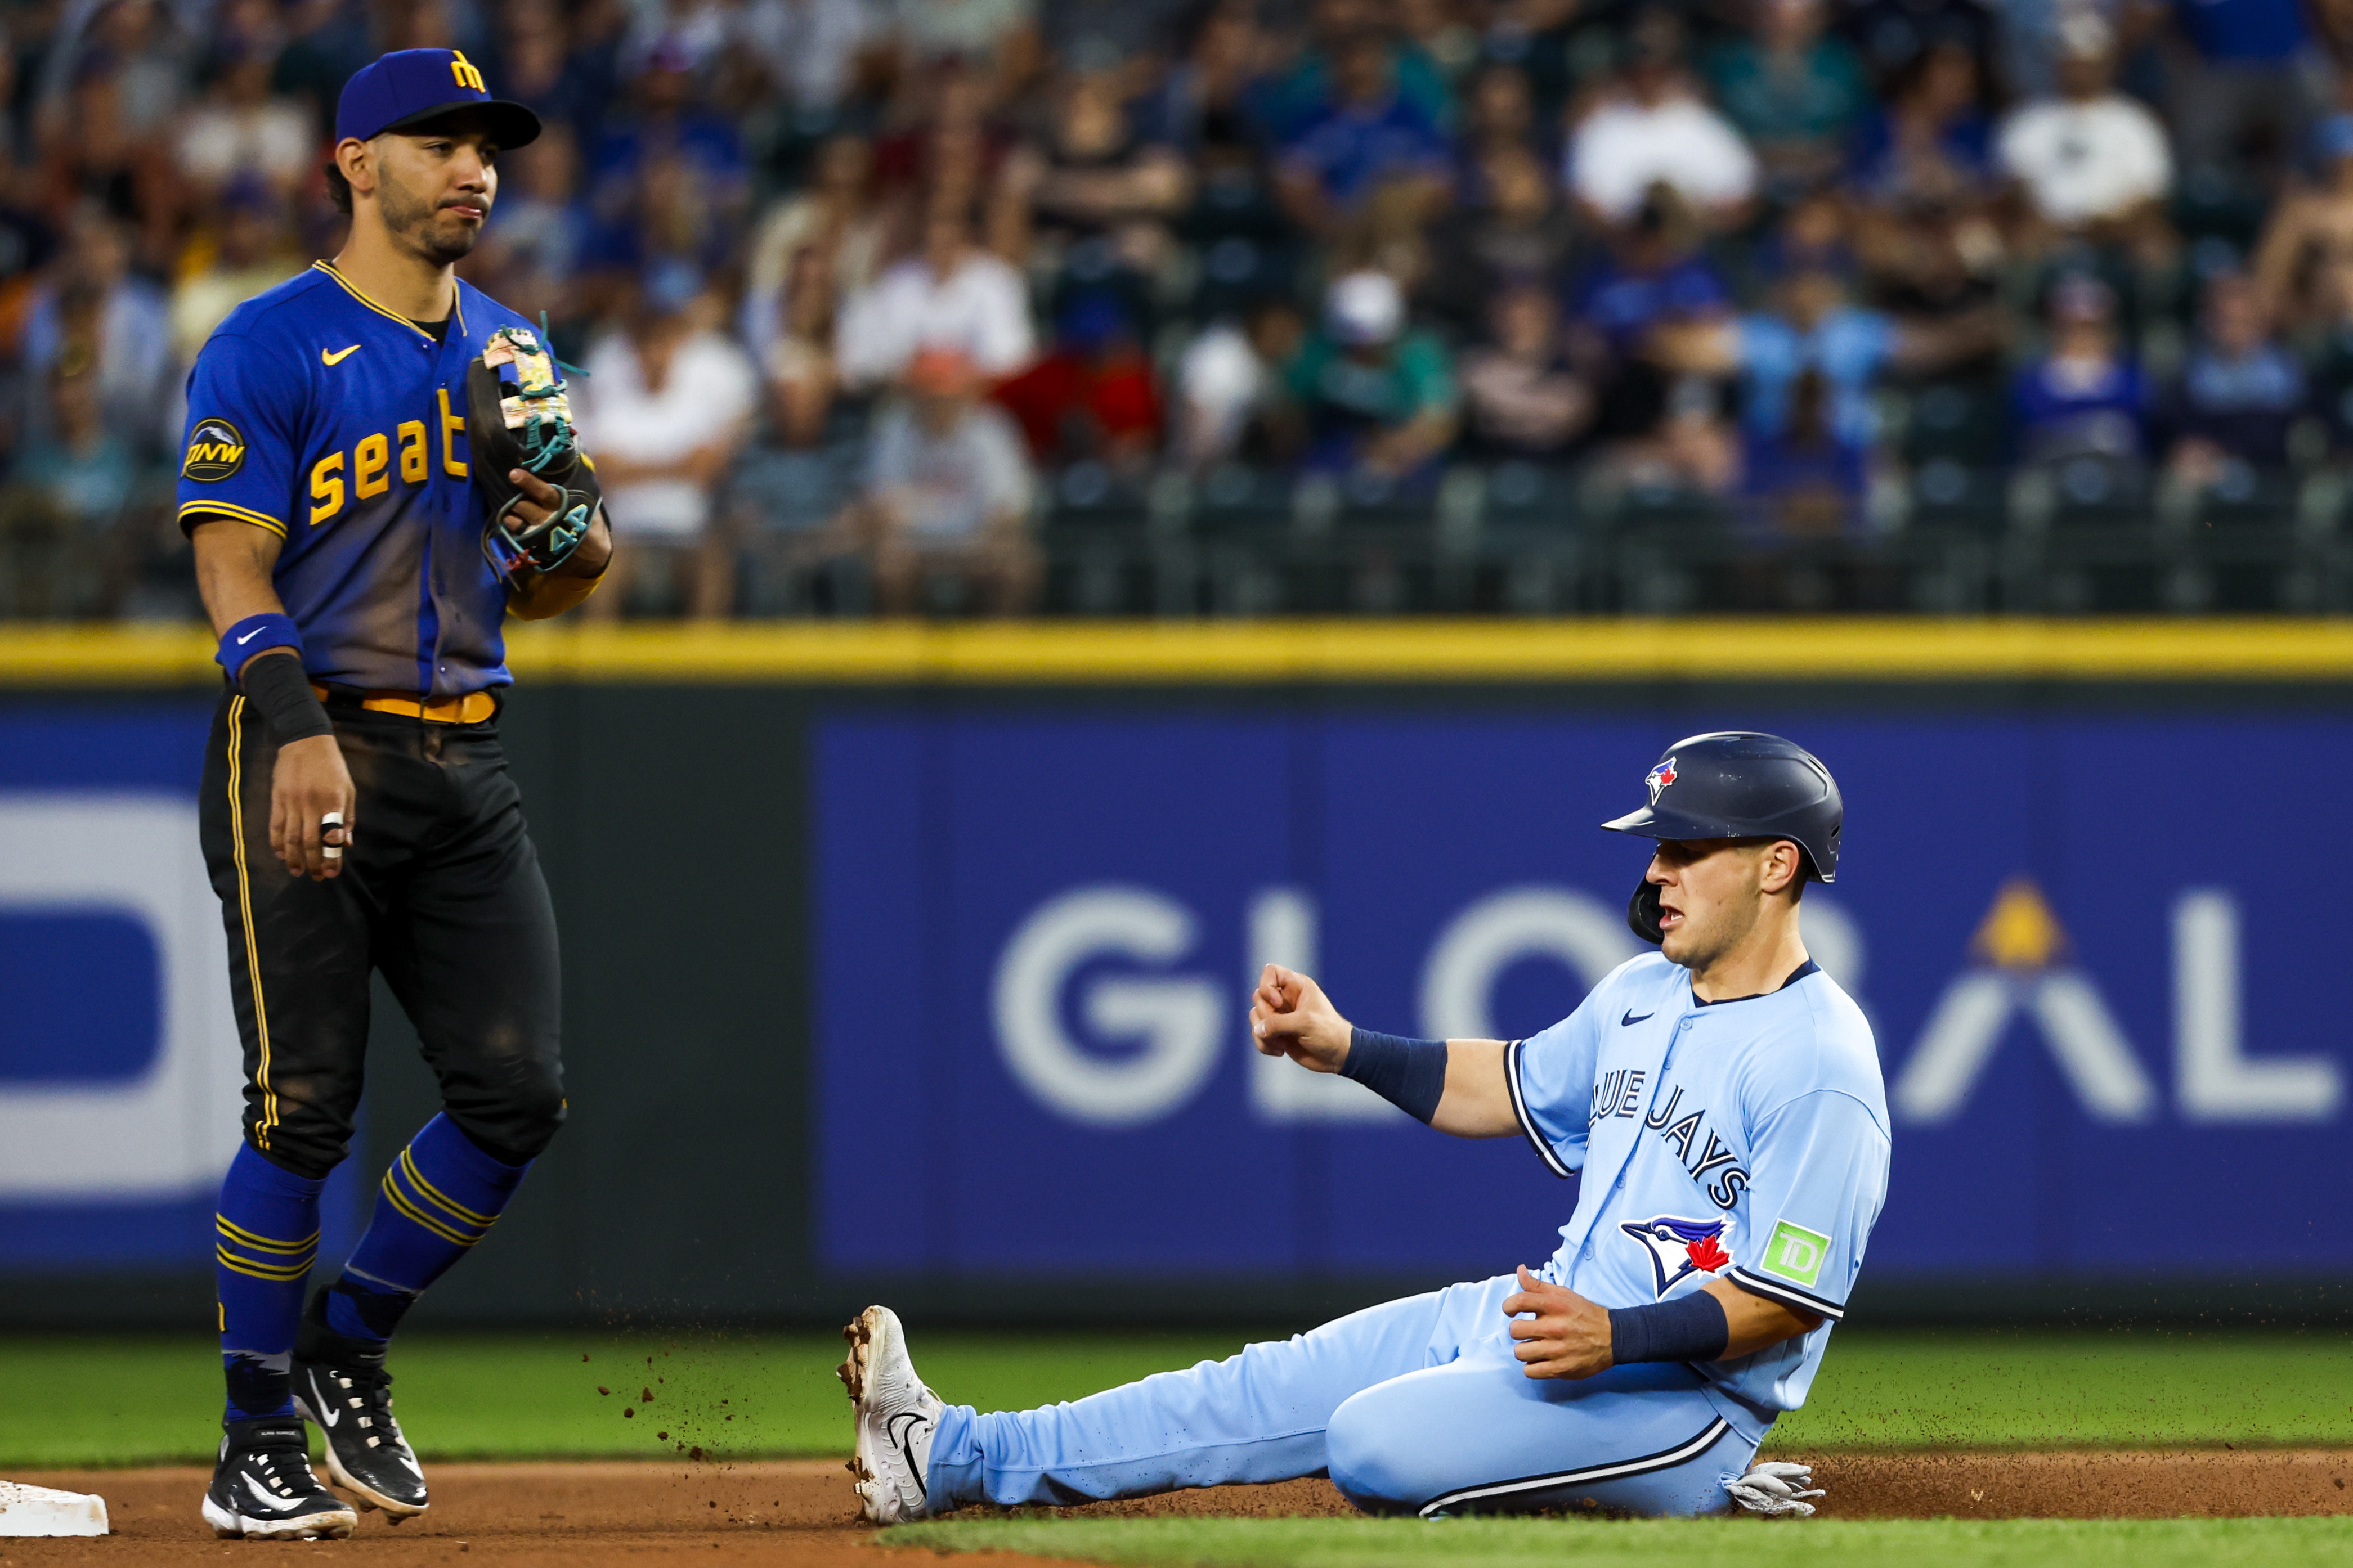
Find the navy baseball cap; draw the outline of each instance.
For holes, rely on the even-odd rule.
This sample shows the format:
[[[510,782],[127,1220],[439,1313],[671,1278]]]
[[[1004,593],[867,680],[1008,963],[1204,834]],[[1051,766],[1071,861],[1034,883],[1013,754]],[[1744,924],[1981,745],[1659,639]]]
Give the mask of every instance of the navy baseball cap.
[[[444,48],[415,48],[386,53],[354,74],[342,90],[335,121],[335,140],[369,140],[387,132],[406,130],[459,110],[480,110],[489,121],[490,133],[501,150],[528,144],[541,134],[541,121],[532,110],[519,103],[492,98],[479,69],[459,51]]]

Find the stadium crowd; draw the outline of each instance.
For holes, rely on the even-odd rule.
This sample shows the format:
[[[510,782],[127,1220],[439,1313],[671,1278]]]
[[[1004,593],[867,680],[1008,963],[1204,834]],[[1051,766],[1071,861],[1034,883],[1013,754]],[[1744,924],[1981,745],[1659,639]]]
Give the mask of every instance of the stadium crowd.
[[[547,313],[563,356],[588,371],[577,400],[624,552],[590,615],[1684,609],[2316,609],[2340,605],[2353,394],[2353,0],[16,0],[0,6],[0,616],[172,619],[196,613],[185,550],[169,519],[187,365],[228,309],[340,245],[322,173],[341,83],[381,49],[453,45],[547,122],[540,141],[505,155],[489,235],[461,271],[519,310]]]

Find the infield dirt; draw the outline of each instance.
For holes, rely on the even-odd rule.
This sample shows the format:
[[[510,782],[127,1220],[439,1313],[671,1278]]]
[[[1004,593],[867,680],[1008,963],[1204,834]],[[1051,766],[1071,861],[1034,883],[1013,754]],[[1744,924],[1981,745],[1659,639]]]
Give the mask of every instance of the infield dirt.
[[[216,1541],[195,1512],[206,1475],[196,1468],[33,1473],[9,1479],[104,1495],[115,1533],[99,1540],[0,1540],[0,1564],[174,1564],[323,1556],[375,1568],[484,1563],[517,1568],[592,1568],[647,1562],[650,1553],[683,1563],[789,1564],[794,1568],[874,1568],[884,1560],[933,1554],[881,1549],[856,1519],[847,1475],[835,1460],[693,1464],[593,1462],[446,1465],[434,1468],[435,1508],[427,1517],[396,1528],[368,1513],[350,1542],[286,1546]],[[2353,1513],[2353,1450],[2201,1450],[2103,1453],[1846,1455],[1818,1461],[1828,1518],[2105,1518],[2295,1516]],[[1326,1482],[1193,1491],[1087,1509],[1086,1514],[1345,1515],[1353,1510]],[[990,1563],[1014,1568],[1043,1561],[1000,1552]]]

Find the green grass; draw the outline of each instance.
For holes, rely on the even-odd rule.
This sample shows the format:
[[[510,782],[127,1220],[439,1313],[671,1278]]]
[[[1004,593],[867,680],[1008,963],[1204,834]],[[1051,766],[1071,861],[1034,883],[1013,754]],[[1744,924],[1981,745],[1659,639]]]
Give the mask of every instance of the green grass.
[[[1135,1568],[1388,1568],[1455,1563],[1492,1568],[1655,1568],[1663,1564],[1733,1562],[1752,1568],[2024,1568],[2127,1559],[2137,1568],[2286,1568],[2353,1563],[2353,1518],[2136,1521],[1636,1521],[1465,1520],[1429,1525],[1415,1521],[1013,1518],[939,1521],[886,1531],[884,1544],[946,1552],[1016,1552]]]
[[[2353,1446],[2353,1339],[2341,1334],[1846,1332],[1837,1336],[1808,1405],[1777,1427],[1769,1449],[1801,1452],[1909,1447],[2098,1447],[2222,1444]],[[684,1444],[732,1455],[839,1454],[847,1445],[848,1406],[833,1372],[843,1349],[838,1336],[819,1332],[732,1336],[459,1335],[419,1333],[403,1340],[394,1357],[399,1413],[421,1450],[438,1458],[657,1455]],[[206,1458],[220,1392],[211,1341],[194,1337],[48,1338],[0,1336],[0,1470]],[[1239,1348],[1240,1334],[1160,1333],[1020,1335],[926,1332],[917,1324],[913,1342],[923,1375],[951,1399],[989,1409],[1052,1403]],[[620,1415],[649,1386],[657,1398],[630,1419]]]
[[[736,1455],[833,1455],[848,1450],[849,1405],[834,1371],[845,1351],[838,1331],[758,1335],[417,1334],[402,1339],[392,1358],[396,1411],[418,1449],[439,1459],[609,1456],[651,1458],[683,1444]],[[216,1342],[206,1336],[0,1337],[0,1470],[210,1460],[221,1400]],[[957,1400],[999,1409],[1067,1399],[1239,1348],[1236,1336],[1157,1333],[1055,1337],[938,1332],[916,1341],[925,1376]],[[650,1387],[657,1398],[643,1408],[632,1395]]]

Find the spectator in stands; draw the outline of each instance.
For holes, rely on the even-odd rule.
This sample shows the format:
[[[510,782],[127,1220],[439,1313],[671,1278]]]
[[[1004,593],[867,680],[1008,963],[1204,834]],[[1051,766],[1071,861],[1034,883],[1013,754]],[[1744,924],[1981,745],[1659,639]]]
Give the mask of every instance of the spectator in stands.
[[[1378,41],[1388,67],[1382,76],[1392,84],[1417,122],[1448,132],[1456,121],[1457,105],[1444,69],[1412,38],[1387,40],[1380,32],[1386,8],[1372,0],[1310,0],[1307,46],[1288,62],[1255,79],[1247,94],[1247,113],[1266,137],[1279,146],[1293,143],[1348,95],[1337,79],[1344,72],[1338,61],[1350,48],[1370,37]]]
[[[1465,442],[1472,451],[1488,457],[1561,459],[1567,457],[1594,417],[1595,399],[1591,381],[1570,359],[1554,290],[1530,282],[1504,288],[1492,299],[1488,341],[1463,355],[1460,374]]]
[[[1160,82],[1139,100],[1140,132],[1148,141],[1176,149],[1182,155],[1194,156],[1208,140],[1248,140],[1264,135],[1250,113],[1248,91],[1258,77],[1267,49],[1251,0],[1220,0],[1200,17],[1186,51]]]
[[[966,356],[955,348],[929,347],[917,353],[906,370],[906,397],[887,406],[874,426],[863,492],[843,527],[867,542],[881,606],[886,614],[907,615],[921,607],[926,581],[936,574],[954,574],[977,589],[987,608],[999,615],[1018,614],[1034,601],[1042,569],[1028,526],[1033,482],[1017,426],[1004,410],[978,397],[980,373]]]
[[[1548,130],[1539,125],[1532,89],[1526,70],[1515,65],[1494,60],[1482,67],[1472,79],[1465,129],[1457,142],[1454,175],[1455,197],[1461,205],[1475,206],[1492,203],[1493,194],[1486,184],[1488,161],[1500,156],[1523,154],[1541,160],[1546,166],[1556,166],[1557,147]]]
[[[1450,171],[1449,149],[1438,124],[1398,89],[1387,43],[1369,32],[1351,39],[1337,53],[1332,71],[1333,100],[1328,110],[1312,118],[1281,156],[1279,187],[1292,218],[1312,234],[1329,238],[1337,237],[1346,217],[1379,188],[1400,181],[1419,187],[1434,197],[1444,194]]]
[[[1504,287],[1524,282],[1560,286],[1577,240],[1576,223],[1561,200],[1548,169],[1528,148],[1506,145],[1487,155],[1478,184],[1485,201],[1472,212],[1451,212],[1431,228],[1430,273],[1418,292],[1420,302],[1449,327],[1465,335],[1485,326],[1488,308]]]
[[[2043,0],[1853,0],[1841,6],[1836,26],[1854,47],[1877,82],[1894,84],[1916,68],[1922,53],[1947,45],[1957,46],[1982,68],[1993,58],[1998,34],[2010,27],[2022,13]],[[2047,79],[2040,88],[2014,79],[2011,86],[2024,91],[2047,89]]]
[[[2274,177],[2304,147],[2315,111],[2338,92],[2315,47],[2300,0],[2179,0],[2171,8],[2192,47],[2170,61],[2169,121],[2184,168],[2218,177]]]
[[[1433,334],[1407,328],[1403,291],[1384,272],[1358,271],[1336,279],[1329,289],[1322,326],[1306,339],[1284,373],[1288,390],[1302,409],[1307,426],[1306,466],[1327,471],[1361,471],[1392,479],[1421,478],[1453,438],[1457,422],[1457,395],[1450,356]]]
[[[589,200],[603,227],[601,247],[605,262],[635,271],[663,257],[677,257],[703,270],[717,269],[740,226],[749,197],[748,170],[739,131],[732,120],[705,102],[695,79],[691,47],[682,37],[662,34],[654,40],[621,110],[606,120],[588,157]]]
[[[1577,279],[1568,292],[1573,340],[1580,363],[1594,365],[1599,377],[1599,407],[1593,436],[1607,444],[1643,440],[1654,434],[1668,413],[1672,379],[1647,353],[1658,325],[1714,321],[1727,317],[1732,302],[1722,280],[1698,250],[1697,224],[1676,192],[1662,185],[1652,190],[1630,221],[1611,231],[1608,250]]]
[[[1677,192],[1704,219],[1728,227],[1746,213],[1758,175],[1756,158],[1734,127],[1703,100],[1682,67],[1683,41],[1681,25],[1667,12],[1651,9],[1634,20],[1629,40],[1630,62],[1625,71],[1603,89],[1570,133],[1565,180],[1579,202],[1600,221],[1614,227],[1634,216],[1653,187],[1662,184]]]
[[[1767,438],[1791,427],[1788,404],[1799,378],[1810,373],[1820,382],[1819,418],[1838,440],[1859,450],[1875,438],[1879,422],[1870,395],[1883,372],[1893,367],[1918,373],[1979,355],[2000,342],[2000,320],[1990,310],[1951,321],[1908,321],[1850,303],[1845,279],[1824,267],[1802,267],[1780,280],[1768,308],[1739,316],[1691,322],[1662,322],[1654,331],[1650,352],[1659,362],[1685,374],[1739,379],[1744,429],[1751,438]]]
[[[1020,79],[1034,67],[1039,47],[1035,0],[905,0],[889,8],[900,47],[919,66],[947,60],[970,63],[1009,79]]]
[[[258,181],[248,179],[232,184],[224,200],[210,258],[200,267],[184,273],[174,286],[170,299],[171,346],[179,366],[191,366],[207,337],[237,305],[301,271],[306,263],[291,247],[276,195]]]
[[[2346,296],[2338,279],[2353,280],[2353,113],[2338,113],[2323,121],[2316,138],[2322,163],[2322,180],[2317,185],[2290,189],[2274,207],[2255,253],[2253,273],[2267,314],[2283,324],[2332,323],[2336,300]]]
[[[2176,479],[2195,489],[2211,489],[2235,466],[2238,473],[2277,471],[2288,467],[2292,426],[2310,411],[2306,375],[2301,362],[2269,335],[2258,289],[2243,274],[2224,271],[2210,280],[2205,288],[2199,341],[2188,355],[2165,412],[2171,445],[2168,465]]]
[[[0,585],[8,610],[22,616],[59,616],[111,613],[131,559],[121,533],[129,517],[140,472],[137,451],[108,426],[93,363],[78,345],[47,376],[47,429],[28,441],[0,499],[0,544],[5,551]]]
[[[770,389],[772,417],[786,446],[812,446],[823,431],[839,384],[835,352],[835,326],[842,301],[870,286],[881,268],[890,234],[890,217],[873,199],[871,147],[863,138],[845,134],[830,138],[818,153],[808,185],[772,208],[753,237],[740,321],[742,339],[761,368]]]
[[[1198,471],[1240,456],[1265,461],[1287,459],[1301,443],[1283,387],[1282,371],[1298,353],[1305,337],[1305,325],[1285,300],[1261,300],[1242,324],[1227,319],[1213,323],[1187,346],[1178,361],[1173,454],[1187,468]]]
[[[107,426],[142,453],[173,444],[179,433],[168,300],[162,290],[132,270],[131,237],[122,226],[90,208],[79,214],[70,243],[52,261],[47,280],[32,297],[18,350],[30,374],[42,378],[61,363],[93,364],[97,393]],[[38,408],[29,422],[37,431],[42,423]]]
[[[816,118],[830,115],[850,92],[859,58],[882,31],[881,9],[859,0],[753,0],[743,11],[743,36],[799,115]]]
[[[1005,176],[1028,193],[1033,237],[1049,247],[1042,256],[1033,248],[1030,264],[1071,266],[1089,281],[1098,281],[1115,267],[1140,274],[1154,271],[1165,261],[1170,241],[1168,226],[1190,199],[1190,170],[1173,147],[1142,141],[1131,124],[1119,78],[1105,71],[1076,76],[1065,82],[1059,95],[1050,133],[1041,145],[1026,145],[1013,152]]]
[[[1725,114],[1753,148],[1769,188],[1784,196],[1809,190],[1836,172],[1845,159],[1850,134],[1869,100],[1869,86],[1861,63],[1843,40],[1825,34],[1824,0],[1750,0],[1752,32],[1719,47],[1707,62],[1707,76]]]
[[[1960,44],[1947,41],[1921,50],[1895,86],[1883,108],[1868,112],[1860,123],[1854,149],[1852,184],[1857,195],[1876,206],[1907,209],[1946,209],[1981,199],[1992,176],[1991,127],[1980,105],[1980,77],[1975,58]]]
[[[882,270],[872,284],[845,300],[837,323],[835,352],[840,381],[852,390],[873,390],[895,379],[921,347],[953,348],[986,380],[1000,380],[1024,368],[1035,353],[1026,283],[1015,268],[974,243],[970,223],[961,211],[936,210],[924,227],[923,248]]]
[[[1832,409],[1834,398],[1831,380],[1820,367],[1809,365],[1791,379],[1771,421],[1745,420],[1740,491],[1751,528],[1765,534],[1791,542],[1819,540],[1860,531],[1864,519],[1863,502],[1868,482],[1868,446],[1841,436]]]
[[[1120,299],[1106,290],[1079,294],[1059,315],[1053,346],[1029,368],[998,386],[993,397],[1018,421],[1033,458],[1050,467],[1090,459],[1131,473],[1143,469],[1155,455],[1163,415],[1152,364],[1138,344],[1133,322]]]
[[[2089,12],[2071,15],[2062,26],[2064,52],[2059,67],[2060,96],[2036,100],[2012,112],[2000,125],[1997,142],[2000,165],[2023,189],[2029,215],[2020,238],[2029,249],[2044,249],[2069,237],[2126,245],[2151,260],[2169,250],[2171,235],[2160,205],[2172,185],[2172,162],[2165,129],[2146,106],[2113,89],[2113,32],[2104,19]]]
[[[174,140],[179,167],[199,205],[208,200],[240,174],[263,180],[282,198],[290,196],[298,185],[312,177],[321,160],[318,135],[310,113],[296,100],[273,95],[270,85],[275,55],[262,38],[232,39],[222,47],[210,89],[175,130]]]
[[[822,250],[810,245],[792,253],[791,270],[776,289],[778,309],[762,313],[763,337],[747,336],[767,392],[770,430],[782,447],[809,449],[824,442],[840,386],[834,341],[837,315],[832,280]]]
[[[501,157],[496,223],[489,226],[472,258],[477,284],[528,318],[546,310],[558,325],[559,336],[567,338],[575,303],[572,283],[592,258],[595,219],[580,190],[578,146],[568,123],[551,121],[534,142]]]
[[[1067,68],[1088,74],[1112,72],[1168,50],[1193,0],[1040,0],[1039,33]]]
[[[686,580],[685,605],[698,618],[731,614],[733,598],[732,544],[712,530],[714,494],[747,436],[758,396],[755,372],[739,347],[712,329],[700,279],[677,262],[656,268],[640,283],[628,330],[607,336],[591,353],[575,395],[584,447],[595,454],[616,537],[622,544],[589,613],[607,620],[623,613],[634,581],[652,557]]]
[[[2094,277],[2072,273],[2055,281],[2049,297],[2050,340],[2047,353],[2021,372],[2013,385],[2012,405],[2021,456],[2031,461],[2056,461],[2075,457],[2092,457],[2135,464],[2145,457],[2149,396],[2142,374],[2119,345],[2114,291]]]

